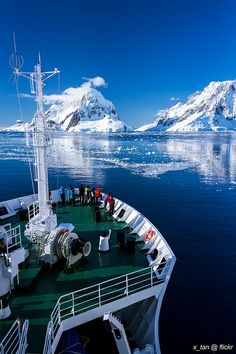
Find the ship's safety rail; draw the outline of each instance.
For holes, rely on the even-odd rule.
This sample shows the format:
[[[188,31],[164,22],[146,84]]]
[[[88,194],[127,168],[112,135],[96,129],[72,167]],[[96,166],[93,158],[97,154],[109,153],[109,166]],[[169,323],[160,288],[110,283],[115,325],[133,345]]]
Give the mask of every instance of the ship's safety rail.
[[[17,353],[18,354],[25,354],[26,352],[27,346],[28,348],[27,337],[29,324],[28,320],[25,320],[22,327],[20,340],[19,345],[19,349]]]
[[[20,321],[18,318],[12,325],[10,329],[0,344],[0,354],[25,354],[28,345],[27,343],[27,339],[28,327],[29,323],[26,319],[23,324],[22,329],[21,326]]]
[[[36,218],[37,215],[39,215],[39,205],[38,201],[36,201],[34,202],[28,206],[28,217],[29,221],[25,226],[27,231],[28,229],[29,231],[31,224],[30,226],[30,221],[31,221]]]
[[[57,302],[54,309],[51,314],[51,323],[50,327],[52,340],[54,339],[62,321],[97,307],[102,306],[110,302],[120,299],[138,292],[155,286],[161,283],[166,279],[162,276],[160,278],[152,267],[146,267],[134,272],[123,275],[77,291],[69,293],[60,297]]]
[[[175,262],[175,257],[171,249],[161,233],[149,220],[138,211],[129,205],[118,199],[115,199],[115,205],[114,209],[113,218],[118,222],[125,222],[124,228],[128,228],[130,231],[130,236],[133,236],[135,238],[135,242],[139,242],[144,244],[142,250],[148,251],[146,255],[149,264],[158,275],[159,279],[161,275],[164,279]],[[107,205],[107,209],[109,209],[109,205]],[[170,273],[168,277],[169,279]]]
[[[51,354],[52,352],[51,344],[52,342],[52,323],[53,322],[49,321],[46,332],[46,336],[44,344],[43,353],[44,354]]]
[[[3,234],[3,235],[7,241],[6,244],[7,255],[9,258],[9,254],[16,248],[18,248],[22,247],[21,233],[21,229],[19,224],[18,226],[12,228],[10,223],[6,224],[5,224],[2,226],[4,231]]]
[[[39,204],[37,200],[36,202],[35,202],[28,206],[28,210],[29,220],[30,220],[35,217],[35,216],[39,214]]]

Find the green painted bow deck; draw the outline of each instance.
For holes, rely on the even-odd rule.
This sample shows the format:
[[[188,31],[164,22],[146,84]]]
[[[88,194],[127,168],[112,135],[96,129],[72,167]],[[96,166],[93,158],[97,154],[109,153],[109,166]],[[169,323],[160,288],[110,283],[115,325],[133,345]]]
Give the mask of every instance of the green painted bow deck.
[[[103,209],[100,209],[101,213],[101,222],[95,222],[93,215],[93,207],[88,205],[77,205],[74,207],[67,205],[65,206],[57,206],[55,211],[58,217],[58,224],[63,223],[72,223],[75,227],[75,232],[78,232],[81,238],[91,242],[92,248],[90,255],[86,258],[83,258],[70,269],[65,269],[65,262],[61,261],[55,264],[51,267],[38,259],[35,247],[24,236],[22,236],[24,247],[29,249],[30,254],[28,258],[22,266],[20,272],[20,284],[13,289],[10,299],[11,316],[4,320],[0,321],[0,342],[17,317],[21,320],[29,319],[28,344],[28,353],[42,353],[46,330],[47,325],[50,319],[50,315],[59,297],[64,294],[128,273],[135,271],[148,266],[144,252],[140,251],[142,244],[136,243],[136,248],[134,253],[128,253],[125,249],[121,249],[117,244],[116,237],[117,230],[122,229],[126,223],[119,223]],[[98,252],[99,238],[101,231],[113,230],[109,241],[110,247],[110,251],[105,253]],[[0,224],[11,222],[13,227],[20,223],[22,226],[22,235],[25,228],[25,222],[20,222],[19,217],[15,216],[4,221]],[[127,237],[131,230],[125,229]]]

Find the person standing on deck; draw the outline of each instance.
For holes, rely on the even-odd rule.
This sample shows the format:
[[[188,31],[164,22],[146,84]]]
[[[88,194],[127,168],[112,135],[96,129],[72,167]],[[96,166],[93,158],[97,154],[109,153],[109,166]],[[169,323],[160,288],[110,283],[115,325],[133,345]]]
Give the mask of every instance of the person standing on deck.
[[[100,201],[101,197],[101,188],[98,186],[95,191],[95,195],[96,203],[98,203]]]
[[[88,186],[87,200],[87,204],[91,204],[91,189],[89,185]]]
[[[95,204],[95,190],[92,186],[91,188],[90,193],[90,204],[93,204],[91,205]]]
[[[84,203],[87,204],[89,199],[89,188],[87,184],[84,190]]]
[[[73,188],[72,184],[70,184],[69,187],[70,190],[74,191],[74,186]]]
[[[83,185],[82,183],[79,189],[79,194],[80,204],[84,204],[84,196],[85,190]]]
[[[115,203],[115,201],[112,195],[111,197],[108,202],[109,202],[109,207],[110,205],[109,211],[109,215],[113,215],[114,211]]]
[[[63,187],[61,186],[59,190],[59,192],[61,200],[63,207],[65,204],[65,191]]]
[[[106,209],[107,204],[111,198],[111,192],[110,192],[106,195],[105,200],[104,208]]]
[[[71,204],[74,208],[75,204],[75,194],[74,189],[70,184],[71,188],[69,190],[69,200],[70,206]]]

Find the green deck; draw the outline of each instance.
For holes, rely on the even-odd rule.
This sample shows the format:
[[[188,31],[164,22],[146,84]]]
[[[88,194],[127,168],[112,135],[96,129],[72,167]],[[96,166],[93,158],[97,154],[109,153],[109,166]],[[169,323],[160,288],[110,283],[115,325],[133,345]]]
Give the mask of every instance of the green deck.
[[[29,352],[41,353],[45,335],[47,323],[50,319],[51,312],[58,298],[63,294],[101,282],[114,277],[140,269],[147,266],[145,253],[139,251],[143,245],[136,244],[136,249],[135,253],[128,253],[120,248],[116,243],[116,230],[122,229],[125,224],[117,222],[103,210],[101,210],[102,218],[100,223],[95,222],[93,216],[93,211],[91,206],[67,206],[63,207],[57,207],[58,223],[72,223],[75,227],[75,231],[79,233],[81,237],[92,243],[92,250],[89,256],[81,261],[74,265],[72,269],[65,271],[65,262],[59,262],[51,268],[47,265],[38,262],[34,256],[34,248],[30,246],[30,255],[28,263],[24,265],[20,275],[20,284],[12,293],[10,300],[10,305],[12,313],[10,318],[0,321],[0,340],[5,335],[13,321],[17,318],[29,320],[29,335],[28,333]],[[108,229],[112,230],[110,241],[110,250],[107,254],[98,252],[98,247],[100,232]],[[19,223],[18,217],[15,217],[5,221],[15,224]],[[24,246],[29,248],[29,242],[24,239]],[[126,229],[127,235],[130,230]]]

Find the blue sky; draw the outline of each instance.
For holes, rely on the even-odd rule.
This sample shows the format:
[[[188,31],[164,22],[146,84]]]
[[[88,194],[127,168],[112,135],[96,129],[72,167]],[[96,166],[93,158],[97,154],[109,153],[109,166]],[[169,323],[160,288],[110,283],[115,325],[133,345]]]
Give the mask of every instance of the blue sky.
[[[99,90],[115,104],[121,119],[134,127],[153,121],[158,110],[174,105],[170,97],[179,97],[183,102],[189,94],[201,89],[211,81],[225,80],[236,78],[236,37],[235,32],[236,2],[232,0],[127,0],[103,0],[31,1],[1,0],[0,5],[0,127],[12,124],[19,116],[19,111],[14,84],[9,79],[11,75],[8,59],[13,50],[12,31],[15,30],[17,39],[17,49],[24,57],[24,71],[32,70],[39,50],[46,70],[58,67],[61,71],[61,91],[71,86],[76,87],[82,84],[82,77],[102,76],[109,85]],[[34,101],[24,98],[22,102],[24,119],[29,122],[34,111]],[[57,93],[58,89],[56,78],[46,86],[46,93]],[[28,84],[21,79],[20,92],[29,93]]]

